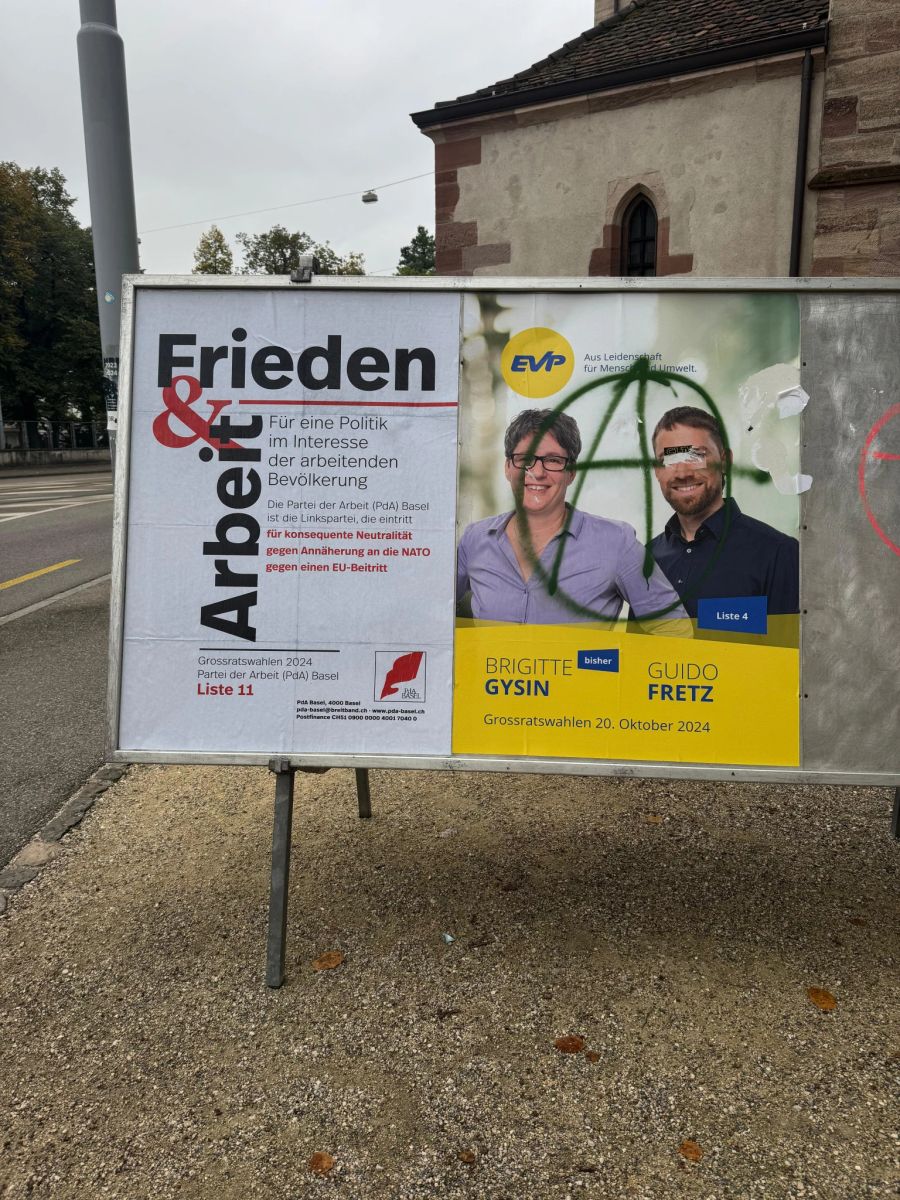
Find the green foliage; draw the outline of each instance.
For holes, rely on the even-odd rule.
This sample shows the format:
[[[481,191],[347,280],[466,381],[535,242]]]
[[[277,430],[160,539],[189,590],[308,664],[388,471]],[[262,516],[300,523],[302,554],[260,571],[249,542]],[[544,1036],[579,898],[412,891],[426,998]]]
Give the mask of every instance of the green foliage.
[[[402,247],[400,251],[400,258],[396,274],[400,276],[410,276],[433,275],[435,271],[435,239],[424,226],[419,225],[416,234],[408,245]]]
[[[233,273],[233,255],[224,234],[216,225],[212,225],[209,231],[202,234],[194,253],[194,264],[193,273],[200,274],[227,275]]]
[[[350,251],[344,256],[339,256],[328,242],[314,244],[312,251],[318,261],[318,274],[329,275],[364,276],[365,272],[364,256],[361,252]]]
[[[23,169],[9,161],[0,163],[0,391],[5,419],[92,419],[104,412],[101,352],[90,232],[79,225],[71,211],[73,200],[58,169]]]
[[[318,261],[318,273],[328,275],[365,275],[364,256],[360,253],[352,251],[341,257],[328,242],[315,243],[308,233],[299,231],[291,233],[283,225],[276,225],[262,234],[237,233],[236,240],[242,247],[244,258],[242,273],[253,274],[288,274],[299,267],[299,255],[313,253]]]

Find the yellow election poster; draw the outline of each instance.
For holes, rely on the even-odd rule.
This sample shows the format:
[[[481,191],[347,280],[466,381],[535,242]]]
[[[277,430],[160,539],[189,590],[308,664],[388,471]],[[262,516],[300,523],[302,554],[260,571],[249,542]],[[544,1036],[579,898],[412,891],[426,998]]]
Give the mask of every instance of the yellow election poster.
[[[506,294],[481,292],[465,297],[457,523],[457,611],[454,654],[453,753],[460,754],[763,766],[799,766],[799,496],[812,482],[799,471],[800,416],[809,399],[799,385],[799,314],[796,296],[773,293]]]

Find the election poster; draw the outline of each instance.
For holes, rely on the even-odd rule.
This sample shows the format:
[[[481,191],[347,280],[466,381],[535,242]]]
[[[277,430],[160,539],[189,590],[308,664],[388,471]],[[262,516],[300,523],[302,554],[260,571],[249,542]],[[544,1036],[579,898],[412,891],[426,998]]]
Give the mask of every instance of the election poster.
[[[430,286],[179,286],[139,279],[135,284],[123,424],[127,468],[117,586],[115,754],[209,756],[402,756],[405,761],[561,760],[786,767],[799,766],[799,497],[812,483],[800,468],[800,424],[808,399],[800,386],[799,299],[790,292],[499,290]]]
[[[812,482],[800,472],[800,416],[808,399],[799,384],[799,300],[791,294],[558,293],[472,293],[464,299],[453,749],[456,754],[778,766],[799,765],[799,496]]]
[[[217,290],[136,288],[134,319],[119,744],[132,750],[237,753],[450,753],[459,335],[459,297],[451,295],[336,293],[238,288]]]

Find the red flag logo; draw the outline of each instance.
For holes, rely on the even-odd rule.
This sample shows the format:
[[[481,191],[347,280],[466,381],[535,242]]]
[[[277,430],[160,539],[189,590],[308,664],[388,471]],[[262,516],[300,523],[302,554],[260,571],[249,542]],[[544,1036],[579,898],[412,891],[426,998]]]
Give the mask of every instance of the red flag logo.
[[[421,650],[405,654],[397,658],[387,672],[381,693],[380,699],[395,695],[398,689],[398,685],[414,680],[418,675],[424,654]]]

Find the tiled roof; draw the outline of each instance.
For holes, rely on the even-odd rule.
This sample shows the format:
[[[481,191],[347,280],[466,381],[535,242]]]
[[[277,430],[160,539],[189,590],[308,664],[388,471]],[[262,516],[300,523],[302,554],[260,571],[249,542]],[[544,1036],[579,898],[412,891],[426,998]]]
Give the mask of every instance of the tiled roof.
[[[515,98],[520,94],[561,85],[572,85],[601,76],[651,68],[656,64],[733,50],[737,56],[741,47],[822,29],[827,21],[828,0],[631,0],[620,12],[582,34],[542,60],[511,77],[452,101],[438,102],[435,113],[426,115],[436,118],[441,108],[499,97]]]

